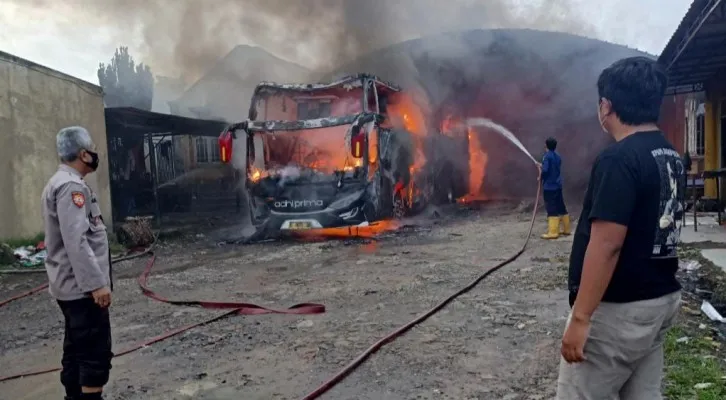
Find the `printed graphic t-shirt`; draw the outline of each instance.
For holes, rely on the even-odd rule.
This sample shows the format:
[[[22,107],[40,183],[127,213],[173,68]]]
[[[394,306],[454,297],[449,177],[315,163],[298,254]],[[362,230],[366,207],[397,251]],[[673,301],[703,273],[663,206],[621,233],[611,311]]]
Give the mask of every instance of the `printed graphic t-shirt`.
[[[667,141],[660,131],[636,132],[605,149],[598,157],[593,167],[580,218],[574,237],[569,269],[570,304],[574,304],[581,278],[586,249],[589,243],[592,220],[603,220],[627,226],[627,232],[614,273],[602,301],[620,303],[652,299],[681,290],[675,276],[678,266],[677,249],[680,239],[685,190],[685,170],[680,156]]]

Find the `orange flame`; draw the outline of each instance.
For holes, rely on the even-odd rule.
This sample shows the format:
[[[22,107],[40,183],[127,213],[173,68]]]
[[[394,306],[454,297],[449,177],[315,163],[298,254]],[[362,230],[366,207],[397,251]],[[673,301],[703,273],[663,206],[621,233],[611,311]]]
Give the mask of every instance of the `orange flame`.
[[[483,149],[478,133],[471,129],[468,130],[469,145],[469,157],[470,175],[469,179],[470,189],[470,194],[475,195],[482,195],[482,190],[483,182],[488,161],[488,154]]]
[[[415,150],[412,172],[420,170],[426,164],[426,158],[424,150],[423,139],[426,135],[426,121],[424,113],[420,106],[416,103],[412,97],[406,94],[401,94],[396,100],[389,105],[389,114],[393,119],[392,123],[395,125],[401,124],[404,129],[413,135]]]
[[[406,199],[409,205],[413,204],[415,195],[419,193],[419,189],[415,187],[415,175],[427,162],[426,155],[424,149],[424,139],[427,134],[425,113],[422,109],[410,95],[401,93],[388,107],[392,125],[404,128],[407,131],[412,134],[412,139],[414,148],[412,164],[409,168],[411,178],[406,189]]]
[[[257,182],[264,177],[267,176],[267,172],[263,170],[259,169],[254,166],[250,166],[249,169],[250,167],[248,174],[249,179],[253,182]]]
[[[355,159],[353,163],[353,165],[345,165],[344,167],[344,171],[351,171],[355,169],[357,167],[361,167],[362,165],[362,159]]]
[[[464,203],[487,200],[487,197],[483,190],[483,182],[486,175],[486,169],[488,162],[488,154],[484,149],[478,132],[471,128],[467,131],[469,147],[469,194],[458,201]]]
[[[394,220],[382,220],[371,223],[366,226],[347,226],[332,228],[322,228],[296,231],[292,231],[291,235],[302,238],[314,239],[315,238],[373,238],[383,233],[397,230],[400,226],[399,222]]]
[[[345,134],[346,126],[331,127],[314,129],[304,129],[277,136],[271,135],[262,135],[265,151],[264,157],[268,169],[260,169],[251,165],[248,170],[248,177],[252,182],[256,182],[272,174],[275,169],[288,165],[298,165],[310,168],[327,174],[331,174],[336,171],[352,171],[358,167],[362,167],[365,159],[354,157],[345,142]]]

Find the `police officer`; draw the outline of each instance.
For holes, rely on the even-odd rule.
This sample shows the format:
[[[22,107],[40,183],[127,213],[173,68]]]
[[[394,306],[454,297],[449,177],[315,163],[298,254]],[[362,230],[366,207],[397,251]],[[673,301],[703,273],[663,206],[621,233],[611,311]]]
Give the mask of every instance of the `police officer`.
[[[108,382],[111,365],[111,330],[108,309],[111,303],[111,285],[110,257],[107,234],[96,196],[84,180],[85,176],[98,168],[99,158],[88,131],[81,127],[69,127],[61,130],[57,135],[57,150],[61,164],[44,189],[41,200],[45,229],[45,242],[47,251],[46,268],[49,281],[49,293],[57,300],[65,320],[61,380],[66,392],[66,400],[102,400],[103,386]]]

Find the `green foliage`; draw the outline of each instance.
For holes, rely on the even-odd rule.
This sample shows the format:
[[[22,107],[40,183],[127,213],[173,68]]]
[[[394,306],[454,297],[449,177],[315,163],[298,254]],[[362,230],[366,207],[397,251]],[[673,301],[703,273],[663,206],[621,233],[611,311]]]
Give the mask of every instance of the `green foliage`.
[[[665,387],[665,397],[670,400],[684,400],[688,399],[705,400],[717,400],[726,398],[726,372],[718,357],[713,355],[721,344],[708,337],[691,337],[680,327],[676,327],[668,333],[664,347],[666,368]],[[679,338],[690,337],[687,341],[679,341]],[[708,387],[698,388],[699,383]],[[698,332],[694,332],[694,336],[698,336]]]
[[[154,78],[149,66],[142,63],[136,64],[133,58],[128,51],[128,47],[120,47],[116,51],[114,56],[109,64],[100,63],[98,71],[99,82],[105,93],[104,100],[106,107],[132,107],[149,111],[152,106],[154,83]]]

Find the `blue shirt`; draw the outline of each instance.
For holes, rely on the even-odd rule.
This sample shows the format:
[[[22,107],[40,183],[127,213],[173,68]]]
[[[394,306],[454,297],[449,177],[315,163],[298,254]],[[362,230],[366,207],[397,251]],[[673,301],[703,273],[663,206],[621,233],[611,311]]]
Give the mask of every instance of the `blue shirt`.
[[[562,161],[560,155],[555,151],[550,151],[548,150],[543,157],[541,178],[543,185],[543,190],[558,190],[562,189],[562,184],[561,169]]]

